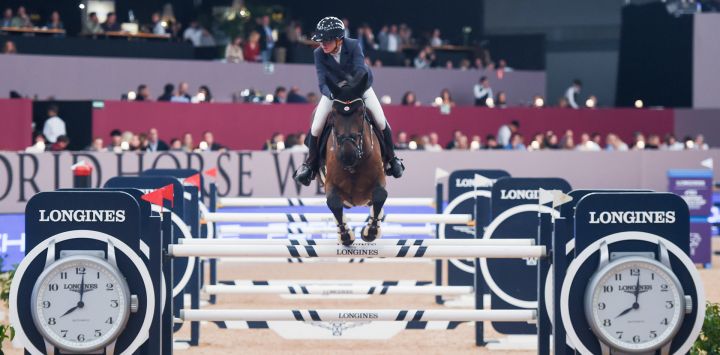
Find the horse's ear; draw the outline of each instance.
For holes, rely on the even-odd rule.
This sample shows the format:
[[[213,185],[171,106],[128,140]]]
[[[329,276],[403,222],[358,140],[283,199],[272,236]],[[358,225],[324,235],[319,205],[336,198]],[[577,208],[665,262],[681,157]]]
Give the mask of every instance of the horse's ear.
[[[326,82],[330,90],[333,95],[333,97],[337,97],[341,90],[339,86],[332,80],[326,80]]]
[[[368,78],[368,74],[369,73],[365,72],[360,76],[359,80],[354,80],[355,84],[353,88],[357,97],[362,97],[367,87]]]

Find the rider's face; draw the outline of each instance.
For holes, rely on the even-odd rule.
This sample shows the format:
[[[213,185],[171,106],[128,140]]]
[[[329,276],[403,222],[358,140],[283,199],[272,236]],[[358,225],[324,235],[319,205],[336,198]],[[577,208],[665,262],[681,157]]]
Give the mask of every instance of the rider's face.
[[[320,45],[324,53],[329,54],[333,52],[334,52],[337,47],[338,44],[336,40],[331,40],[327,41],[322,41]]]

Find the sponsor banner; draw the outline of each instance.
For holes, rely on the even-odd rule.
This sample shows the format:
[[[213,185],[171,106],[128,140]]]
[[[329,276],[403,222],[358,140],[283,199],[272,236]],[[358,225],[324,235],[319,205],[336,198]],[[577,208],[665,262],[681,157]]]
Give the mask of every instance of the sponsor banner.
[[[2,259],[2,263],[0,266],[0,271],[4,272],[13,269],[13,266],[19,263],[25,255],[25,224],[24,214],[0,214],[0,256]]]
[[[713,170],[707,170],[669,170],[667,175],[669,180],[669,191],[674,193],[680,196],[687,202],[691,216],[710,216],[713,196]]]
[[[712,225],[702,218],[692,218],[690,225],[690,256],[694,263],[706,265],[710,266],[712,259]]]

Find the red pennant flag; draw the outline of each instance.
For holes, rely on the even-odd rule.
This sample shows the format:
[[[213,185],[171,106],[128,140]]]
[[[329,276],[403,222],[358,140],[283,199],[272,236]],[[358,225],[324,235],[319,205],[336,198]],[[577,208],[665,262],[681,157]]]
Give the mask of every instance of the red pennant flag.
[[[168,200],[171,204],[171,208],[174,208],[174,185],[172,184],[168,184],[160,189],[161,192],[162,190],[162,196],[164,200]]]
[[[163,204],[163,193],[162,189],[157,189],[159,190],[154,190],[141,196],[141,199],[146,201],[152,204],[160,206],[162,210]]]
[[[200,188],[200,175],[199,173],[188,177],[184,180],[184,183],[193,185],[199,188]]]
[[[217,168],[212,168],[207,170],[202,174],[209,176],[213,177],[213,178],[217,177]]]

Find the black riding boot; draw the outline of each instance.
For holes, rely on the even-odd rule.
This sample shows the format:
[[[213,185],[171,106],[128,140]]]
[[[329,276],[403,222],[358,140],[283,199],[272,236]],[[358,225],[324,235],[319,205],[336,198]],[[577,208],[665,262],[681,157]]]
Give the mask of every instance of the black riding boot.
[[[386,150],[386,159],[389,165],[386,170],[386,175],[392,176],[396,178],[400,178],[405,170],[405,167],[401,159],[400,159],[395,156],[392,132],[388,123],[383,131],[382,130],[384,143]]]
[[[294,172],[293,176],[294,180],[308,187],[314,179],[319,168],[318,166],[319,162],[318,153],[318,140],[320,139],[309,134],[305,142],[309,148],[309,152],[306,160],[297,171]]]

